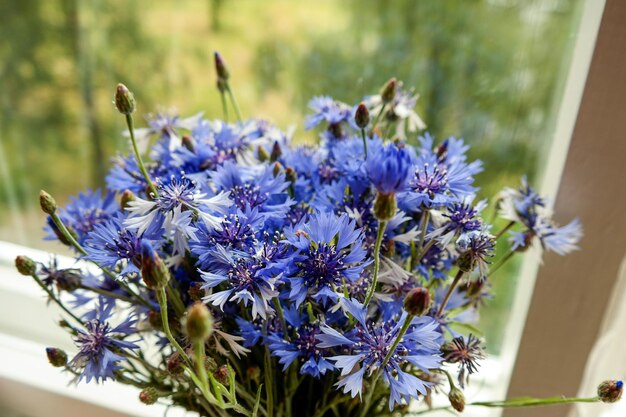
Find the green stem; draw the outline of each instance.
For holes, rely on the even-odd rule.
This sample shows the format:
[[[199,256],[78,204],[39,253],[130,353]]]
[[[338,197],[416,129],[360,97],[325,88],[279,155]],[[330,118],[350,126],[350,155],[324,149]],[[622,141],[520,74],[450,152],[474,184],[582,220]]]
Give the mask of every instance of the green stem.
[[[283,310],[278,297],[275,297],[273,300],[276,308],[277,314],[279,318],[284,335],[284,338],[287,339],[288,335],[288,329]]]
[[[220,89],[220,94],[222,107],[224,119],[225,122],[228,122],[228,109],[226,100],[226,96],[224,91]]]
[[[47,293],[51,300],[52,300],[65,312],[70,316],[78,323],[82,326],[84,326],[83,321],[75,315],[67,308],[63,304],[52,292],[41,280],[36,274],[31,274],[32,277],[43,290]]]
[[[387,225],[387,221],[380,221],[379,224],[373,255],[374,257],[374,267],[372,284],[368,290],[364,303],[364,307],[368,305],[375,291],[378,281],[378,277],[380,265],[380,251],[385,230]]]
[[[175,313],[178,317],[182,317],[185,311],[185,308],[183,303],[178,292],[173,289],[172,284],[172,280],[170,279],[166,287],[166,291],[168,296],[171,301],[174,308]]]
[[[240,109],[237,101],[231,89],[229,84],[226,84],[226,91],[228,94],[231,102],[235,110],[236,115],[239,122],[243,121]]]
[[[386,107],[386,103],[383,103],[383,104],[372,125],[372,129],[375,129],[377,125],[379,120],[383,113]]]
[[[126,122],[129,132],[133,149],[139,168],[151,191],[156,198],[159,194],[148,173],[141,157],[138,150],[133,127],[133,119],[131,114],[126,114]]]
[[[459,270],[445,295],[444,298],[436,315],[436,317],[440,317],[442,314],[453,292],[457,285],[466,273],[460,270]]]
[[[559,397],[552,397],[541,399],[529,398],[522,398],[500,401],[496,401],[474,402],[466,404],[466,406],[478,406],[494,408],[512,408],[531,407],[562,404],[579,403],[594,403],[600,401],[598,397],[581,398]],[[434,411],[447,410],[451,410],[451,406],[440,406],[442,407],[437,407],[410,413],[406,416],[416,416],[430,413]]]
[[[273,377],[273,371],[269,349],[267,347],[265,350],[265,379],[266,399],[267,417],[273,417],[274,407],[273,386],[274,382]]]
[[[491,277],[494,273],[502,267],[508,260],[512,258],[512,257],[515,253],[515,251],[511,250],[510,249],[499,262],[491,268],[490,269],[488,275],[487,273],[487,278]]]
[[[514,221],[510,221],[505,227],[496,234],[495,239],[496,240],[500,238],[503,235],[512,227],[516,224],[515,223]]]
[[[364,148],[364,154],[366,160],[367,158],[367,142],[366,133],[364,128],[361,128],[361,132]]]
[[[117,294],[100,288],[83,285],[81,285],[81,289],[99,294],[106,297],[116,299],[130,303],[134,302],[133,301],[132,299],[123,295]]]
[[[204,341],[198,341],[194,343],[194,359],[196,368],[196,372],[200,381],[202,385],[201,389],[203,392],[208,390],[208,378],[204,362],[205,352],[205,346]]]
[[[160,307],[161,313],[162,324],[163,330],[166,336],[169,341],[189,367],[192,368],[193,366],[186,353],[178,343],[173,336],[170,329],[169,325],[167,305],[167,297],[166,293],[165,288],[161,288],[156,291],[157,299]]]

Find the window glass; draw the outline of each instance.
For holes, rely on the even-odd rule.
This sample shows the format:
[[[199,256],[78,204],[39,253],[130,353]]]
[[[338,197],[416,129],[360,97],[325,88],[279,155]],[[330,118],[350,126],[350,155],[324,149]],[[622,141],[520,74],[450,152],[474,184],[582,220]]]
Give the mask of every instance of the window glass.
[[[213,51],[219,49],[227,61],[244,114],[268,118],[287,130],[293,124],[297,141],[316,141],[315,132],[304,132],[302,124],[310,97],[326,93],[351,104],[373,92],[393,75],[421,94],[416,107],[434,137],[461,136],[473,146],[471,155],[485,162],[486,172],[478,177],[482,197],[491,197],[505,185],[515,185],[523,173],[536,183],[542,154],[547,149],[578,24],[582,0],[525,0],[425,1],[401,0],[391,3],[374,0],[334,1],[247,0],[167,1],[134,0],[92,1],[67,0],[60,2],[25,0],[0,3],[0,240],[59,251],[60,247],[42,243],[44,221],[37,204],[39,188],[46,189],[62,203],[85,187],[101,187],[110,157],[129,146],[120,134],[125,124],[111,103],[115,84],[124,81],[135,93],[140,114],[158,111],[175,111],[184,116],[203,111],[210,117],[221,117],[221,107],[210,58]],[[493,285],[497,297],[487,303],[482,324],[492,353],[500,351],[500,330],[506,324],[518,265],[511,262]]]

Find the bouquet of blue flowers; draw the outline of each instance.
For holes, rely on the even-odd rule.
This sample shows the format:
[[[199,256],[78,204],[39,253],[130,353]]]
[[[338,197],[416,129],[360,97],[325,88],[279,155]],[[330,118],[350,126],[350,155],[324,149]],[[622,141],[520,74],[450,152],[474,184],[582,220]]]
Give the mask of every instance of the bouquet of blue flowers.
[[[488,202],[476,200],[474,176],[483,170],[482,162],[468,160],[466,142],[453,137],[440,141],[425,133],[418,137],[425,125],[414,110],[416,95],[392,78],[377,95],[367,96],[355,107],[327,97],[315,97],[305,127],[322,131],[319,146],[293,145],[290,135],[265,121],[242,119],[223,60],[216,53],[215,60],[225,120],[208,120],[199,115],[184,119],[162,115],[150,118],[148,128],[134,129],[135,98],[124,85],[117,85],[115,106],[126,119],[132,154],[117,157],[106,179],[106,190],[81,193],[62,209],[44,190],[40,195],[41,208],[48,216],[47,235],[74,250],[79,261],[72,269],[60,269],[54,260],[44,265],[21,255],[15,260],[18,271],[33,278],[66,315],[60,323],[74,339],[77,351],[71,355],[53,347],[46,350],[51,364],[67,371],[78,382],[113,380],[138,387],[143,403],[164,402],[211,417],[238,415],[253,417],[415,415],[411,400],[425,401],[417,413],[428,412],[432,395],[447,394],[451,408],[461,412],[466,405],[463,390],[485,355],[482,338],[465,332],[490,293],[491,276],[514,255],[534,245],[564,255],[575,249],[583,231],[577,219],[562,227],[553,222],[547,202],[523,180],[518,187],[503,190],[490,208],[506,220],[506,226],[497,232],[480,216]],[[521,399],[470,404],[480,406],[525,406],[580,401],[616,401],[622,394],[622,381],[605,381],[594,398]],[[510,250],[492,266],[496,239],[508,239]],[[228,122],[229,108],[237,121]]]

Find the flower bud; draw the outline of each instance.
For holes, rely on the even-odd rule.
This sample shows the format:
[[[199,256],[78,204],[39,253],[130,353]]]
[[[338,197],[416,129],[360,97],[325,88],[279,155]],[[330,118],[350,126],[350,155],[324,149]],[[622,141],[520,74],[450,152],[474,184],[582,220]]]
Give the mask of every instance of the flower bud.
[[[140,392],[139,396],[139,400],[143,403],[147,405],[151,405],[157,402],[157,401],[159,397],[158,391],[153,387],[147,387]]]
[[[203,342],[210,336],[213,330],[213,318],[206,305],[201,302],[197,302],[188,308],[185,326],[187,335],[192,342],[196,341]]]
[[[396,213],[397,207],[397,203],[395,193],[382,193],[378,192],[374,204],[373,211],[376,218],[380,221],[387,221],[394,217]]]
[[[65,270],[60,270],[56,275],[55,281],[58,289],[60,291],[72,292],[81,287],[81,283],[82,279],[80,274],[78,270],[72,269],[67,269]]]
[[[182,137],[181,142],[182,140],[182,145],[188,150],[195,153],[195,142],[193,138],[189,135],[185,133]]]
[[[394,100],[396,93],[397,86],[397,82],[395,78],[392,78],[385,84],[380,93],[382,101],[386,104],[389,103]]]
[[[279,162],[275,162],[274,164],[273,171],[273,175],[276,176],[281,172],[284,170],[284,169],[283,165]]]
[[[120,201],[120,207],[124,210],[128,209],[129,205],[130,202],[135,201],[136,197],[133,192],[127,189],[122,193]]]
[[[169,281],[170,276],[168,268],[149,242],[143,239],[142,244],[141,273],[144,282],[148,288],[155,290],[165,287]]]
[[[272,150],[270,156],[270,162],[274,162],[278,160],[281,156],[282,154],[282,150],[280,145],[276,140],[272,146]]]
[[[465,398],[463,392],[458,388],[453,386],[448,396],[449,401],[452,406],[455,410],[459,412],[463,412],[465,405]]]
[[[15,263],[16,268],[20,274],[27,276],[31,276],[35,274],[37,269],[36,263],[30,258],[24,255],[16,256]]]
[[[263,146],[259,145],[257,149],[257,157],[260,162],[265,162],[269,160],[270,159],[270,155],[267,151]]]
[[[67,359],[68,359],[67,355],[63,350],[56,348],[47,347],[46,352],[48,359],[51,365],[55,367],[64,367],[67,363]]]
[[[214,376],[218,382],[225,386],[229,386],[229,381],[230,371],[227,365],[223,365],[218,368],[214,371]]]
[[[123,84],[119,83],[116,89],[115,98],[114,102],[117,109],[121,114],[128,115],[132,114],[135,110],[135,101],[133,93]]]
[[[469,250],[460,254],[456,261],[456,264],[461,271],[466,273],[471,272],[475,269],[477,264],[475,259],[473,255]]]
[[[256,381],[260,378],[261,372],[260,368],[257,366],[249,366],[247,370],[247,375],[250,380]]]
[[[355,121],[357,126],[362,129],[366,128],[369,123],[370,119],[369,111],[367,107],[364,103],[360,103],[357,108],[355,115]]]
[[[56,202],[50,194],[43,190],[40,190],[40,205],[43,212],[49,215],[51,215],[55,213],[58,207]]]
[[[418,287],[410,290],[406,296],[403,303],[404,310],[409,314],[417,316],[421,316],[427,312],[430,308],[431,300],[431,296],[429,291],[426,288]]]
[[[285,175],[287,180],[292,183],[295,183],[297,179],[297,174],[295,170],[292,167],[288,166],[285,170]]]
[[[613,403],[620,400],[623,390],[623,382],[620,380],[608,380],[601,383],[598,387],[597,393],[599,398],[602,402],[609,403]]]
[[[225,82],[227,81],[229,77],[229,73],[221,56],[218,52],[214,52],[214,59],[216,71],[218,79],[219,80],[221,80]]]

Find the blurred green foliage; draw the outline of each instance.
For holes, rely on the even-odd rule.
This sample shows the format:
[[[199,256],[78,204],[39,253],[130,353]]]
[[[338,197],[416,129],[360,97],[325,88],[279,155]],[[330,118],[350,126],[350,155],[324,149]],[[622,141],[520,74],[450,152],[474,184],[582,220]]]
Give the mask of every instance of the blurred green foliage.
[[[285,128],[295,124],[297,141],[314,141],[314,134],[301,129],[307,101],[314,95],[328,94],[352,104],[377,90],[392,75],[422,94],[417,107],[434,137],[463,136],[473,147],[470,156],[484,160],[487,171],[479,177],[483,197],[490,197],[506,184],[516,184],[523,172],[535,177],[538,157],[548,146],[579,18],[580,0],[360,0],[338,1],[253,0],[159,1],[137,0],[11,0],[0,2],[0,239],[40,247],[42,218],[36,203],[38,188],[46,188],[61,201],[87,186],[101,186],[110,156],[128,146],[120,135],[124,123],[110,103],[116,82],[125,82],[136,94],[140,114],[174,107],[184,116],[203,110],[209,118],[222,116],[210,57],[213,50],[221,50],[233,76],[232,81],[245,114],[268,118]],[[493,285],[499,296],[489,303],[485,325],[488,334],[499,334],[508,316],[504,313],[511,300],[516,265],[512,264]],[[499,337],[491,338],[491,349],[499,350]]]

